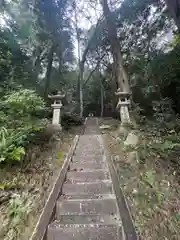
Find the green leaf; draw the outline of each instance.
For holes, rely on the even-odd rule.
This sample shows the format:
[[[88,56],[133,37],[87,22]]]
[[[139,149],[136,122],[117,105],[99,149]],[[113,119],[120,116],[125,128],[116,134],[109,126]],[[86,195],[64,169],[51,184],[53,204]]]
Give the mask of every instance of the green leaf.
[[[154,178],[154,171],[148,171],[145,173],[144,174],[142,178],[142,181],[147,184],[151,187],[153,188],[155,179]]]
[[[59,160],[63,158],[63,152],[58,152],[57,155],[57,157]]]

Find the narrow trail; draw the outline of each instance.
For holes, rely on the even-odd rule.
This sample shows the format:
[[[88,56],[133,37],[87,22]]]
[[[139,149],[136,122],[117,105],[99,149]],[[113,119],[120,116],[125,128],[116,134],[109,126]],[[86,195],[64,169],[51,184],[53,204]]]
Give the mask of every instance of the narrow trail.
[[[72,152],[72,156],[69,162],[69,166],[65,163],[64,168],[67,168],[64,173],[64,177],[65,181],[63,181],[63,172],[61,172],[60,180],[57,180],[56,186],[52,192],[53,197],[50,196],[49,201],[46,206],[38,224],[32,239],[60,240],[88,240],[114,240],[137,239],[132,236],[128,237],[124,232],[116,195],[114,190],[110,172],[105,154],[104,147],[98,124],[98,120],[95,118],[89,118],[86,122],[84,134],[80,136],[76,142],[76,147]],[[46,219],[48,215],[52,215],[50,221]],[[46,228],[44,236],[42,238],[43,228]],[[44,225],[48,222],[48,226]],[[60,190],[58,193],[56,189]]]

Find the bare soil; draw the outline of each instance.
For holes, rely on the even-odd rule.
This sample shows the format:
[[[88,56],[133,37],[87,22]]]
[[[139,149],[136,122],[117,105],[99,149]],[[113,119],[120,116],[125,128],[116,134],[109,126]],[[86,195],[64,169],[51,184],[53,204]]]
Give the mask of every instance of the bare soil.
[[[128,160],[127,153],[123,146],[123,142],[118,135],[117,127],[118,121],[110,119],[107,120],[102,120],[100,124],[108,125],[112,128],[102,131],[106,144],[119,173],[121,181],[121,186],[127,199],[137,230],[140,234],[143,240],[176,240],[180,239],[180,197],[179,176],[175,175],[178,173],[170,163],[170,159],[160,159],[158,155],[152,157],[152,153],[142,162],[138,159]],[[176,157],[177,162],[179,157],[177,155]],[[142,144],[142,138],[139,144]],[[146,152],[146,156],[148,156],[148,152]],[[142,155],[142,152],[137,153]]]
[[[75,135],[79,131],[76,127],[76,131],[72,130],[68,132],[64,132],[59,140],[54,140],[41,146],[33,146],[29,151],[31,155],[29,163],[25,166],[15,165],[17,166],[7,166],[0,170],[0,239],[7,240],[29,240],[35,226],[56,178],[61,167]]]

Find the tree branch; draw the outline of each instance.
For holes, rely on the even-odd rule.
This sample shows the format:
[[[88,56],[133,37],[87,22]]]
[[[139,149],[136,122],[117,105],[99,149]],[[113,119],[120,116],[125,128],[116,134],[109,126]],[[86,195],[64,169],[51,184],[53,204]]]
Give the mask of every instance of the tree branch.
[[[101,62],[101,59],[102,61],[105,56],[106,54],[107,53],[103,54],[101,58],[99,60],[96,66],[91,72],[86,80],[83,85],[83,89],[84,88],[92,76],[93,74],[98,68]]]

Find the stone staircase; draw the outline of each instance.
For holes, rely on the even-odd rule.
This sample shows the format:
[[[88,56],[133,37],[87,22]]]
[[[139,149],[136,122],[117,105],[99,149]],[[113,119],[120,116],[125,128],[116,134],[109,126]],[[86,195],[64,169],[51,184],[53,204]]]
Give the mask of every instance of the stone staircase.
[[[64,184],[62,189],[62,193],[56,203],[55,216],[54,220],[48,226],[46,239],[49,240],[114,240],[119,240],[123,239],[121,219],[120,218],[116,197],[114,192],[111,178],[101,142],[101,136],[99,133],[98,126],[95,119],[89,119],[86,125],[84,135],[80,136],[79,142],[74,155]]]

